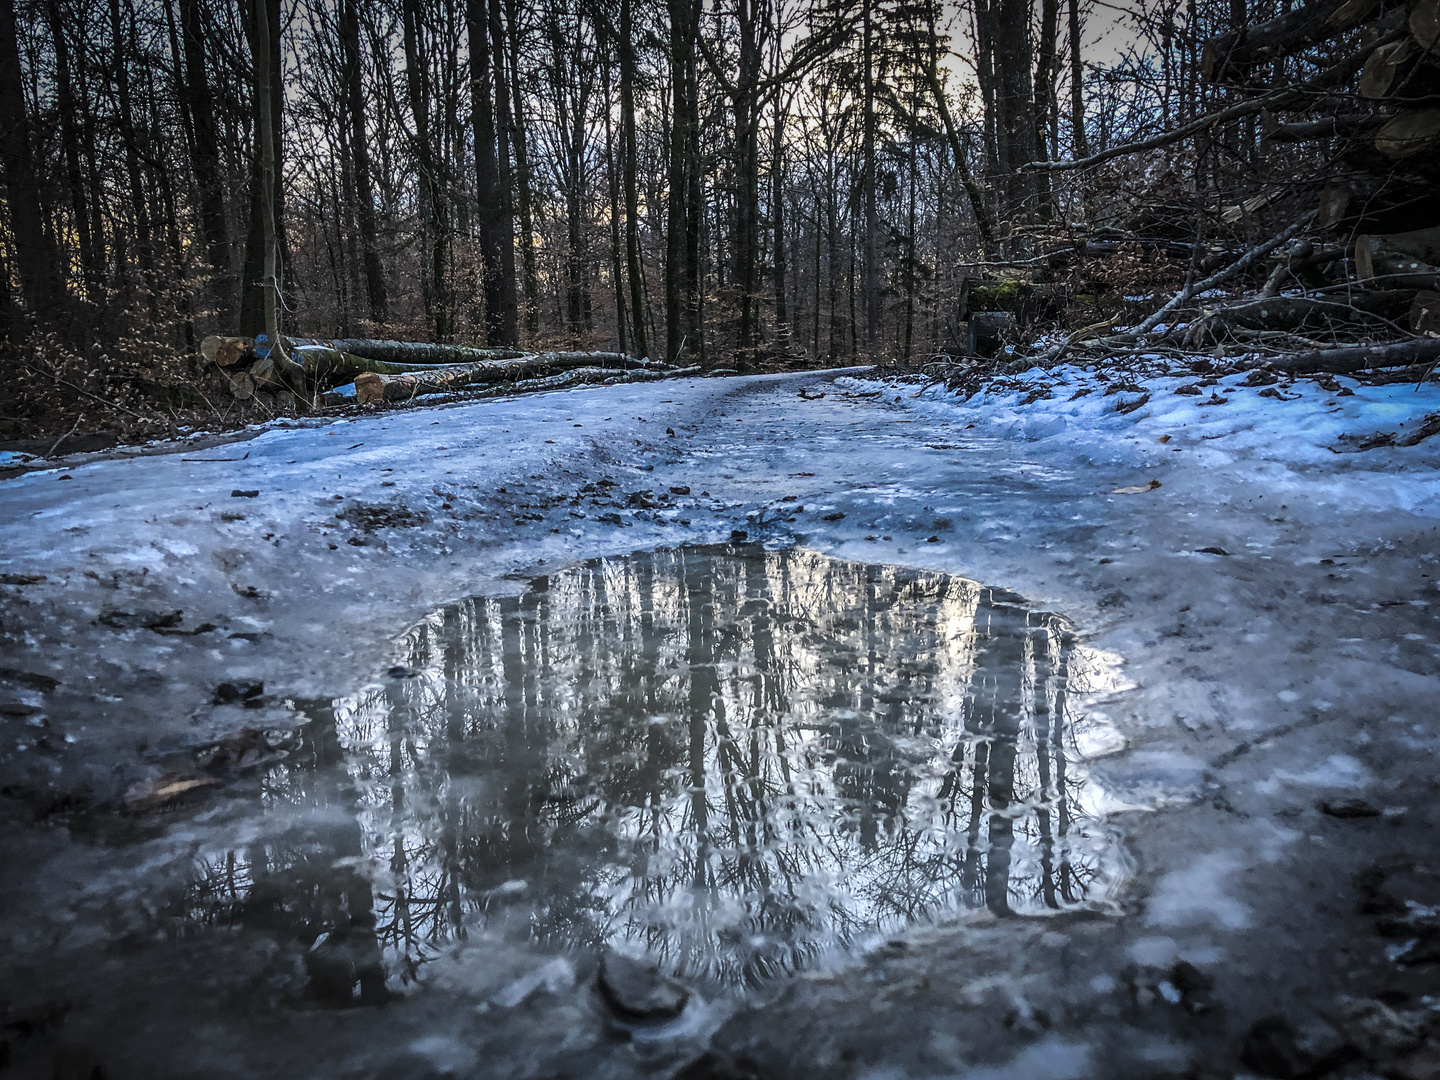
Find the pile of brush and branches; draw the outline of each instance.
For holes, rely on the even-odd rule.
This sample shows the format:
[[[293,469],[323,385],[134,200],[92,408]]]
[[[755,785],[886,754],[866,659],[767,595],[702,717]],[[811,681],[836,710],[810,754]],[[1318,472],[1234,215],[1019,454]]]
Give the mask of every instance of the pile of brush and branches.
[[[1440,0],[1313,0],[1266,21],[1254,22],[1209,40],[1201,67],[1224,106],[1167,132],[1082,158],[1034,163],[1027,167],[1053,173],[1077,171],[1089,182],[1117,163],[1168,154],[1199,160],[1240,123],[1258,124],[1267,161],[1261,189],[1235,196],[1235,205],[1196,206],[1196,233],[1190,240],[1132,234],[1071,240],[1006,268],[1011,277],[983,279],[962,297],[960,349],[931,359],[926,373],[960,384],[1041,364],[1075,363],[1124,364],[1130,357],[1207,358],[1228,368],[1253,367],[1297,375],[1347,375],[1381,380],[1430,378],[1440,357]],[[1086,304],[1095,282],[1129,276],[1121,292],[1151,297],[1143,309],[1131,302],[1105,314]],[[1266,75],[1289,56],[1303,59],[1308,77],[1278,85]],[[1291,151],[1309,164],[1279,185],[1269,173]],[[1226,240],[1206,246],[1199,237],[1206,223]]]

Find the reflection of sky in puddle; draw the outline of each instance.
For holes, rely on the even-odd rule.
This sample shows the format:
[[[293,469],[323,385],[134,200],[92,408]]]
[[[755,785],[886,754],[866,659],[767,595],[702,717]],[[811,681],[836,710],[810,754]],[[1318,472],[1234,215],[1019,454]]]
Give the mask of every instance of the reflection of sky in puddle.
[[[298,812],[285,836],[202,861],[191,910],[229,898],[253,912],[260,891],[310,938],[348,939],[354,980],[377,943],[403,975],[455,937],[483,930],[559,948],[617,943],[656,954],[670,969],[720,983],[758,983],[845,945],[943,911],[967,907],[1033,913],[1097,901],[1113,888],[1120,860],[1113,836],[1097,819],[1105,796],[1085,775],[1082,759],[1119,748],[1114,728],[1070,699],[1110,687],[1114,672],[1057,615],[1025,609],[1016,597],[943,574],[841,561],[812,552],[693,547],[596,561],[536,581],[519,597],[468,600],[433,614],[404,639],[401,658],[410,670],[334,703],[333,715],[312,726],[313,754],[268,785],[271,814]]]

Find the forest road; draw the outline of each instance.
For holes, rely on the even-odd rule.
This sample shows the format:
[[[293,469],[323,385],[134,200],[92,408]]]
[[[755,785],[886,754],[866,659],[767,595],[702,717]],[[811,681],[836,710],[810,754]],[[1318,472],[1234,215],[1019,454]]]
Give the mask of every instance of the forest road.
[[[0,669],[0,994],[14,1075],[52,1076],[57,1062],[99,1060],[109,1076],[669,1076],[710,1049],[690,1076],[1043,1078],[1437,1073],[1427,1030],[1440,957],[1436,863],[1436,534],[1430,517],[1337,503],[1323,471],[1249,472],[1192,446],[1171,458],[976,430],[942,411],[916,409],[911,389],[833,373],[640,384],[270,427],[246,441],[194,452],[89,461],[0,481]],[[398,863],[358,849],[339,859],[328,837],[399,812],[389,795],[341,813],[320,785],[279,786],[276,755],[305,752],[327,784],[365,781],[355,746],[304,734],[331,702],[379,685],[402,657],[406,629],[465,596],[519,597],[533,579],[585,561],[688,545],[741,544],[957,575],[1058,614],[1118,676],[1075,713],[1110,736],[1073,750],[1095,791],[1088,811],[1119,839],[1122,870],[1101,902],[1030,917],[956,908],[745,995],[702,991],[676,1024],[616,1027],[581,949],[559,968],[540,943],[472,936],[435,943],[416,983],[399,970],[365,1002],[363,934],[393,899]],[[220,908],[195,901],[196,866],[221,866],[237,850],[252,858]],[[262,898],[262,870],[284,848],[289,892]],[[296,797],[307,806],[293,834],[275,830],[274,804]],[[354,1008],[311,994],[334,969]]]

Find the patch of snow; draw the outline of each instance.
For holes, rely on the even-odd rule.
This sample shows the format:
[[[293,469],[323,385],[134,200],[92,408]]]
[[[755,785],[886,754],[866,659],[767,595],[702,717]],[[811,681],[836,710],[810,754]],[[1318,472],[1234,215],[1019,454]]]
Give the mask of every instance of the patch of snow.
[[[1229,894],[1226,888],[1230,878],[1245,865],[1236,855],[1226,852],[1199,856],[1186,868],[1170,872],[1157,882],[1146,906],[1145,921],[1147,925],[1163,927],[1192,927],[1209,925],[1219,929],[1240,930],[1251,926],[1251,912],[1248,906]]]
[[[1050,1037],[1027,1047],[1009,1061],[1000,1065],[975,1067],[962,1073],[956,1080],[1079,1080],[1090,1073],[1091,1049],[1083,1044]]]

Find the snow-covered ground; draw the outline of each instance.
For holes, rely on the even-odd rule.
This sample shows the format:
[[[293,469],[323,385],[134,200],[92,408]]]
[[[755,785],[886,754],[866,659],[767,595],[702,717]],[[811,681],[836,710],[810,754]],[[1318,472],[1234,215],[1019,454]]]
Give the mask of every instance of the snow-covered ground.
[[[1440,493],[1440,439],[1359,450],[1378,435],[1400,443],[1440,406],[1437,386],[1242,382],[1150,375],[1111,395],[1093,373],[1069,368],[1020,377],[1024,387],[963,400],[937,387],[875,381],[858,372],[640,384],[267,428],[237,442],[145,457],[104,457],[0,480],[0,574],[44,577],[4,586],[0,772],[7,826],[0,844],[0,999],[9,1001],[17,1075],[47,1075],[61,1043],[98,1056],[113,1076],[666,1076],[710,1044],[716,1077],[748,1057],[763,1076],[1041,1078],[1265,1074],[1264,1051],[1298,1073],[1333,1052],[1351,1075],[1420,1066],[1437,965],[1409,962],[1428,949],[1434,843]],[[1032,920],[958,915],[739,1003],[731,1000],[652,1038],[618,1037],[579,963],[515,1007],[497,1007],[476,965],[510,979],[553,969],[544,955],[465,945],[446,980],[377,1009],[298,1010],[275,986],[265,943],[233,930],[165,934],[154,903],[216,835],[252,827],[231,799],[163,813],[118,813],[123,794],[154,783],[181,753],[251,727],[290,726],[309,703],[350,695],[394,662],[396,637],[426,614],[467,594],[514,595],[533,574],[599,555],[729,539],[736,529],[768,544],[795,544],[844,558],[942,570],[1013,591],[1076,622],[1091,646],[1121,657],[1130,687],[1089,705],[1123,734],[1125,749],[1093,761],[1135,868],[1118,913],[1081,912]],[[265,683],[257,708],[215,701],[217,684]],[[1375,816],[1334,817],[1344,798],[1364,800]]]

